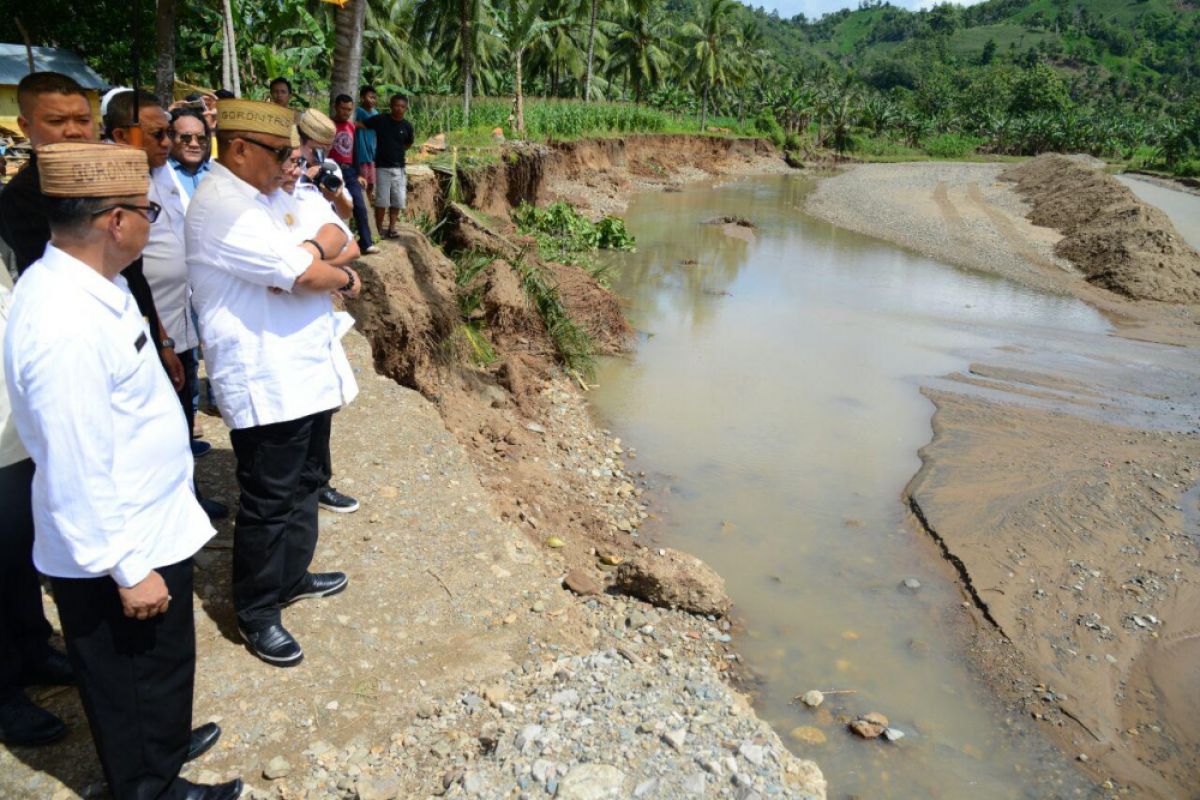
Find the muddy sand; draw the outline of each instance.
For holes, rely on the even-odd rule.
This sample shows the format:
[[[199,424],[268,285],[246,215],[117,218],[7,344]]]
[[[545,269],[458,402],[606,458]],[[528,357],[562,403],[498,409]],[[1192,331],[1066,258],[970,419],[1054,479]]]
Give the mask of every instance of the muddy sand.
[[[1200,782],[1200,490],[1200,354],[1195,293],[1200,284],[1200,259],[1181,242],[1160,211],[1142,206],[1117,181],[1066,159],[1038,159],[1014,169],[985,164],[865,165],[824,181],[812,196],[807,210],[831,222],[914,249],[942,260],[1090,301],[1115,323],[1109,340],[1049,341],[1036,351],[1005,347],[966,373],[933,381],[924,391],[935,405],[932,442],[921,451],[923,466],[904,494],[915,516],[959,574],[966,604],[975,610],[971,655],[1013,709],[1033,716],[1109,795],[1168,798],[1193,797]]]

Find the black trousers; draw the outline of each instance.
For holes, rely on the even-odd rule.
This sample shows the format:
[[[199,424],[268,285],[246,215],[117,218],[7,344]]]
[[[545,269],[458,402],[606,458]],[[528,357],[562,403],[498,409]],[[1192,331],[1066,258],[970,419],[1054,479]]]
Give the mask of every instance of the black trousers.
[[[187,785],[177,777],[185,761],[191,733],[195,654],[191,559],[173,565],[158,568],[172,598],[165,613],[144,621],[124,617],[116,583],[109,577],[82,579],[51,578],[71,662],[77,675],[81,697],[100,760],[114,800],[173,800],[184,795]]]
[[[194,426],[195,410],[194,401],[198,368],[195,349],[191,349],[177,355],[183,367],[185,377],[183,387],[178,391],[177,395],[185,415],[189,436],[194,432]]]
[[[339,164],[344,184],[351,195],[353,203],[353,215],[355,220],[360,248],[364,252],[373,245],[370,224],[370,216],[365,192],[358,182],[359,173],[355,165]]]
[[[35,469],[32,460],[27,459],[0,469],[0,702],[19,690],[22,673],[41,664],[49,652],[49,639],[53,630],[44,616],[39,578],[32,561],[34,529],[31,502],[31,484]]]
[[[280,604],[306,575],[314,554],[318,532],[318,491],[328,480],[327,455],[332,410],[295,420],[231,431],[231,439],[237,463],[237,475],[241,496],[234,536],[233,565],[233,594],[239,622],[248,630],[256,631],[281,622]]]

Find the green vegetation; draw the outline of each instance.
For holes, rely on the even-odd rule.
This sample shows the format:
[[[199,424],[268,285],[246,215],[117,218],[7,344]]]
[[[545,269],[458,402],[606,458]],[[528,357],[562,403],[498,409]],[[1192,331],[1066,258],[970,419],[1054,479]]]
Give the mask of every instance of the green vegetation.
[[[594,370],[594,346],[589,336],[571,318],[562,302],[556,285],[543,266],[520,258],[512,266],[520,278],[522,289],[531,302],[542,321],[564,368],[577,377],[592,378]]]
[[[635,238],[627,232],[623,219],[608,215],[593,223],[567,203],[559,201],[541,209],[525,202],[511,213],[511,217],[521,233],[532,237],[537,244],[540,257],[555,262],[580,266],[606,286],[608,265],[595,260],[594,255],[601,250],[635,251]]]
[[[476,278],[492,263],[492,257],[487,253],[469,252],[460,254],[454,259],[458,305],[461,321],[453,330],[445,345],[450,354],[465,358],[476,366],[487,366],[495,362],[497,355],[485,333],[482,318],[482,307],[483,287],[476,284]]]
[[[764,136],[801,153],[823,148],[868,155],[874,151],[912,149],[929,156],[954,157],[972,140],[979,155],[1027,155],[1047,150],[1081,151],[1172,171],[1196,170],[1200,97],[1200,11],[1192,0],[989,0],[966,8],[946,3],[913,12],[875,0],[810,21],[801,15],[788,19],[727,0],[363,0],[366,5],[361,76],[385,93],[401,89],[415,96],[412,115],[421,133],[445,132],[461,146],[489,147],[492,128],[501,128],[507,137],[568,138],[587,135],[720,129]],[[299,100],[323,106],[330,90],[329,64],[344,65],[350,36],[343,36],[346,14],[319,0],[227,0],[223,3],[144,2],[135,20],[127,2],[43,0],[22,10],[21,20],[34,44],[70,46],[113,83],[129,83],[133,41],[149,54],[156,8],[176,10],[176,76],[191,85],[214,86],[231,81],[221,68],[229,54],[247,96],[266,97],[268,78],[283,74],[295,83]],[[227,17],[237,37],[236,52],[221,33]]]

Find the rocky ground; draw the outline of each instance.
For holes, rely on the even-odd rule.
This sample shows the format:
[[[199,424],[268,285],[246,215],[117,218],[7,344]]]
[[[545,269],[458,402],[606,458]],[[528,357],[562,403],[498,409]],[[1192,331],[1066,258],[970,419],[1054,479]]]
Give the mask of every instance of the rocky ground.
[[[236,640],[229,594],[231,523],[222,523],[217,537],[197,556],[196,605],[198,652],[195,721],[217,720],[225,732],[216,748],[186,769],[193,780],[245,778],[248,797],[402,799],[431,796],[600,798],[611,797],[824,797],[824,781],[814,764],[796,760],[721,677],[734,660],[727,623],[597,591],[601,581],[578,573],[571,582],[582,595],[563,588],[566,562],[545,540],[568,531],[540,528],[532,537],[501,519],[465,451],[446,428],[433,403],[373,372],[365,339],[352,332],[346,342],[363,394],[334,420],[335,485],[362,500],[362,510],[348,516],[323,513],[315,567],[347,570],[352,584],[343,595],[291,607],[284,620],[307,650],[302,665],[283,671],[258,662]],[[58,689],[37,696],[72,727],[68,740],[47,749],[0,750],[0,797],[56,798],[103,796],[103,784],[76,692]],[[618,495],[627,478],[610,468],[616,443],[589,423],[578,394],[561,384],[546,389],[545,403],[580,427],[561,426],[543,451],[563,453],[557,466],[581,477],[581,505]],[[200,429],[215,448],[198,465],[198,477],[211,496],[234,504],[233,458],[222,423],[202,416]],[[650,549],[642,557],[672,562],[672,553]]]

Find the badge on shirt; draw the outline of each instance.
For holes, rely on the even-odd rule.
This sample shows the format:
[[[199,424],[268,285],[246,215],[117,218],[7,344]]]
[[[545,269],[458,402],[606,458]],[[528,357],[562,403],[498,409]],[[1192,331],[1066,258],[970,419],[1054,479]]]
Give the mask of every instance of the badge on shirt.
[[[136,340],[135,343],[135,351],[140,352],[146,344],[148,340],[148,338],[145,332],[142,332]]]

